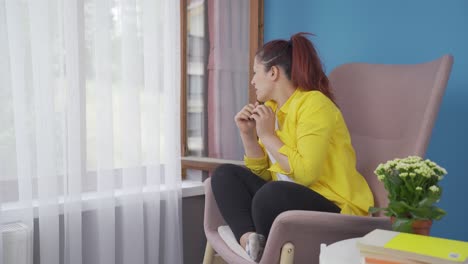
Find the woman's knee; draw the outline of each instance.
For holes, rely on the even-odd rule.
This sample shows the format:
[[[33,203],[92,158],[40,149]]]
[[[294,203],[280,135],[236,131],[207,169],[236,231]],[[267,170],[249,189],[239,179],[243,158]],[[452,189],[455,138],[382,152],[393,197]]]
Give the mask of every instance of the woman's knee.
[[[216,188],[216,186],[220,185],[224,185],[228,184],[234,180],[236,180],[236,173],[239,167],[239,166],[231,164],[222,164],[217,167],[213,172],[211,176],[211,180],[212,188]]]
[[[267,210],[271,210],[275,205],[275,201],[277,200],[277,196],[278,196],[282,189],[282,184],[279,183],[281,182],[276,181],[272,181],[265,184],[258,190],[253,199],[252,204],[252,210],[255,212],[259,212]]]
[[[285,191],[287,186],[284,185],[288,182],[280,181],[270,181],[261,188],[258,192],[259,195],[262,196],[269,197],[273,198],[277,196]]]

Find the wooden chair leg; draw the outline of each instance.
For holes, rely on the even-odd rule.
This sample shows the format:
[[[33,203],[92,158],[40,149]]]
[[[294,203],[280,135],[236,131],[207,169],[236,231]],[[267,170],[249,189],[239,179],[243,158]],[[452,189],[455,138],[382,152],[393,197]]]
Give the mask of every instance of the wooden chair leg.
[[[204,257],[203,262],[203,264],[211,264],[213,263],[214,253],[215,253],[214,250],[211,245],[207,241],[206,245]]]
[[[280,263],[281,264],[293,264],[294,262],[294,250],[295,248],[293,244],[289,242],[284,245],[283,246],[281,250]]]

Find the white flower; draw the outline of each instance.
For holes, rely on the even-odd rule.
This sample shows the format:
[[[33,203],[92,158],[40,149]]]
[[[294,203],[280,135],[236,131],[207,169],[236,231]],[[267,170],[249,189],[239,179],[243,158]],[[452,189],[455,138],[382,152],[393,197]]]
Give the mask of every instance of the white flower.
[[[439,188],[437,186],[433,185],[429,187],[429,191],[430,190],[433,192],[438,192],[439,190]]]
[[[418,186],[419,187],[416,187],[417,192],[418,191],[422,191],[423,190],[422,187]]]
[[[383,164],[379,164],[377,168],[376,168],[374,172],[376,175],[380,174],[378,173],[384,169],[384,165]]]
[[[387,163],[383,165],[383,169],[385,170],[389,170],[390,169],[390,165],[391,164]]]
[[[430,167],[423,163],[421,163],[419,168],[415,169],[414,172],[419,175],[424,176],[422,177],[428,178],[433,177],[431,176],[435,174],[434,172]]]
[[[408,176],[408,173],[406,172],[402,172],[404,173],[400,173],[399,176],[402,178],[404,178]]]
[[[385,175],[381,174],[378,174],[377,176],[379,181],[383,181],[385,179]]]
[[[409,156],[404,160],[408,163],[417,163],[421,161],[423,159],[417,156]]]
[[[441,171],[444,175],[448,173],[447,172],[444,168],[440,168]]]
[[[398,170],[407,170],[411,168],[411,166],[407,164],[403,163],[398,163],[395,168]]]

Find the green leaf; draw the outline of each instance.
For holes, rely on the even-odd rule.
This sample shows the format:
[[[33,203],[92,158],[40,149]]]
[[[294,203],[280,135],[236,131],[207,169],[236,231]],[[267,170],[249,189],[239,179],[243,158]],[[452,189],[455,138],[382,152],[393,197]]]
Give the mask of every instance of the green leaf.
[[[432,209],[429,207],[423,207],[421,208],[416,208],[411,211],[411,216],[412,214],[413,218],[424,219],[433,219],[430,217],[432,213]]]
[[[413,218],[418,219],[429,219],[440,220],[446,213],[445,211],[435,206],[432,206],[428,207],[416,208],[410,211]]]
[[[399,217],[406,217],[413,207],[410,206],[406,203],[402,201],[391,201],[388,205],[388,210],[392,212],[394,216]]]
[[[387,208],[371,207],[369,207],[369,210],[368,210],[370,214],[373,214],[378,212],[387,210]]]
[[[438,220],[440,220],[444,215],[445,217],[446,213],[444,210],[437,207],[434,207],[434,208],[431,213],[431,219]]]
[[[430,206],[436,202],[439,198],[440,197],[432,196],[428,196],[423,199],[418,203],[418,207],[426,207]]]
[[[412,225],[413,219],[401,218],[396,218],[395,221],[392,226],[393,230],[400,232],[411,233],[412,233]]]

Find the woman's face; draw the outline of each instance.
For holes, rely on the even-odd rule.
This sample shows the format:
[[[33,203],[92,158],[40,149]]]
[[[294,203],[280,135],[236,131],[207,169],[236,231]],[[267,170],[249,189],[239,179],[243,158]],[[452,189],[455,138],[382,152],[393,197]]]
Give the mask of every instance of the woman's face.
[[[269,71],[265,71],[265,66],[260,62],[256,58],[254,62],[253,71],[253,77],[250,83],[253,85],[256,92],[257,101],[264,102],[272,99],[273,85],[273,81],[271,72],[271,68]]]

